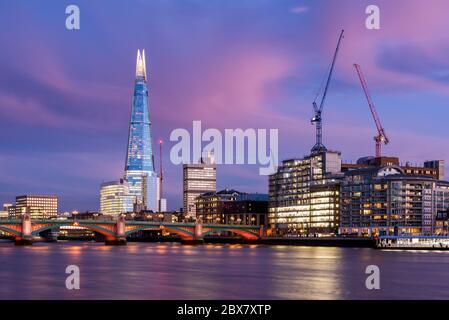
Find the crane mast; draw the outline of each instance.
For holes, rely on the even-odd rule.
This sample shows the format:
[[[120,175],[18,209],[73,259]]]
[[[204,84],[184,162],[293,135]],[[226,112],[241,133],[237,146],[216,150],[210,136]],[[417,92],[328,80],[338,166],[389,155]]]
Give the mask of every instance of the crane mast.
[[[323,145],[322,140],[322,112],[329,87],[335,64],[339,49],[341,41],[343,38],[344,30],[342,30],[335,50],[332,62],[329,73],[327,79],[325,88],[322,97],[319,107],[316,101],[319,95],[319,92],[313,103],[314,116],[311,120],[311,123],[316,125],[316,144],[312,147],[311,152],[316,153],[327,150],[325,146]]]
[[[382,126],[374,104],[368,90],[368,87],[362,71],[360,65],[354,63],[354,66],[357,72],[361,85],[363,89],[373,118],[377,129],[378,134],[374,137],[375,145],[375,153],[376,157],[381,157],[381,147],[383,142],[386,146],[389,142],[389,139],[386,134]]]

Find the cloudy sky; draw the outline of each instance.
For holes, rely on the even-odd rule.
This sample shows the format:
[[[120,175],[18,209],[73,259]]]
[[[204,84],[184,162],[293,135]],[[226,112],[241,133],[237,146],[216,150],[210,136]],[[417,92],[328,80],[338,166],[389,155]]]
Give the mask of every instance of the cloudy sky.
[[[180,208],[182,196],[182,168],[169,163],[170,132],[176,128],[191,129],[193,120],[201,120],[204,128],[275,128],[279,129],[279,158],[283,159],[302,156],[308,153],[314,142],[314,129],[310,124],[312,102],[330,62],[340,29],[346,30],[324,112],[324,143],[328,148],[342,151],[342,159],[349,161],[374,153],[375,128],[352,64],[357,61],[362,66],[379,113],[391,142],[384,150],[385,154],[399,156],[403,162],[421,163],[427,159],[449,159],[448,137],[449,59],[449,1],[397,0],[393,1],[331,0],[242,0],[228,1],[220,0],[60,1],[1,0],[0,9],[0,202],[13,202],[15,195],[29,193],[60,194],[61,210],[99,210],[99,183],[119,178],[123,173],[137,48],[146,48],[149,77],[150,103],[154,140],[165,139],[165,190],[170,209]],[[267,178],[258,174],[258,166],[223,165],[218,167],[218,188],[230,187],[244,191],[267,192]],[[65,28],[65,7],[77,3],[81,12],[81,30],[69,31]],[[365,29],[365,7],[376,3],[381,9],[381,30]]]

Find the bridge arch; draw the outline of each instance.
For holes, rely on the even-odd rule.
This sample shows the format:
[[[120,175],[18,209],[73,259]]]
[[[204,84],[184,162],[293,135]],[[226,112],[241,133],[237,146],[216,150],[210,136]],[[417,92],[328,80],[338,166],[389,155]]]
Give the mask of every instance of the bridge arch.
[[[169,227],[165,226],[161,226],[162,231],[163,230],[166,230],[167,232],[176,234],[180,236],[182,238],[180,239],[189,240],[194,238],[194,233],[183,229],[181,228],[171,226]]]
[[[202,236],[204,236],[219,232],[221,232],[225,231],[233,233],[242,237],[248,240],[256,240],[260,238],[259,234],[253,231],[248,230],[244,230],[236,228],[219,228],[215,229],[210,229],[203,233]]]
[[[107,239],[114,239],[115,237],[115,232],[112,231],[97,225],[84,224],[80,223],[77,226],[85,228],[103,235]],[[67,223],[67,224],[62,223],[60,224],[48,225],[44,226],[32,231],[33,235],[37,236],[42,232],[53,229],[65,226],[72,226],[75,224],[71,223]]]
[[[21,232],[17,230],[9,228],[4,226],[0,226],[0,230],[10,235],[15,236],[19,236],[19,237],[21,236]]]
[[[128,230],[125,232],[125,236],[127,236],[134,233],[144,230],[152,230],[157,231],[155,230],[160,230],[162,229],[158,226],[142,226],[134,229]]]

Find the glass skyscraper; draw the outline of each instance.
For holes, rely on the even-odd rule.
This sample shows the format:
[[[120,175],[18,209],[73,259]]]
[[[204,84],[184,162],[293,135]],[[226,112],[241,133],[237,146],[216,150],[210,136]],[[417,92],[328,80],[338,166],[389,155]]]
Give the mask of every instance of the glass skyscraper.
[[[158,211],[158,194],[157,190],[158,182],[158,177],[155,171],[154,164],[151,128],[151,123],[149,109],[145,52],[138,50],[137,54],[135,84],[130,123],[125,171],[125,178],[129,184],[129,193],[136,197],[137,203],[141,204],[149,210]]]

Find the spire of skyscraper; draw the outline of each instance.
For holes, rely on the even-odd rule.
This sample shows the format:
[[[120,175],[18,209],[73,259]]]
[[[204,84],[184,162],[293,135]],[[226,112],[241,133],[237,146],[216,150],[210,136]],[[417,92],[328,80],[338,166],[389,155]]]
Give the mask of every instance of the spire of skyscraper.
[[[140,50],[137,51],[136,68],[136,78],[142,77],[146,82],[147,78],[146,69],[145,50],[143,48],[142,53],[141,55]]]

